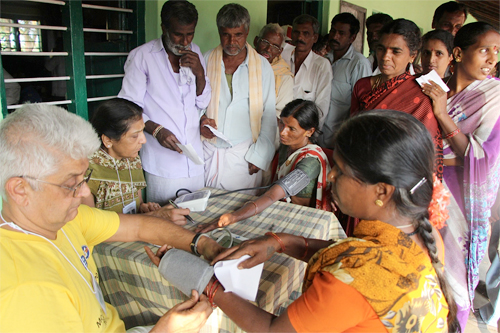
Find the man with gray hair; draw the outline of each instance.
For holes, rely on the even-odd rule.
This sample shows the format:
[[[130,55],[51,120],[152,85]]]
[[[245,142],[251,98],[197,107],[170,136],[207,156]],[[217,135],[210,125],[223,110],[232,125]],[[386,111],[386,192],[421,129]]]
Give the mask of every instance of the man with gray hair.
[[[273,72],[269,62],[257,53],[246,41],[249,32],[250,16],[246,8],[237,4],[227,4],[221,8],[217,15],[217,23],[220,39],[220,45],[204,55],[207,65],[207,72],[212,88],[211,100],[206,115],[209,119],[215,120],[218,130],[223,133],[227,141],[217,138],[210,141],[204,141],[205,165],[205,182],[207,186],[230,190],[260,186],[262,179],[262,170],[268,170],[275,151],[274,142],[277,126],[275,112],[275,86]]]
[[[329,103],[331,91],[332,71],[330,63],[327,59],[318,55],[312,51],[312,46],[317,42],[319,35],[319,23],[317,19],[306,13],[295,18],[293,22],[292,35],[292,43],[296,48],[291,48],[289,52],[283,52],[282,57],[289,65],[294,76],[294,91],[293,95],[294,99],[303,99],[315,102],[321,111],[320,120],[320,130],[322,127],[329,108]]]
[[[275,79],[276,105],[276,115],[279,120],[281,111],[287,103],[293,100],[293,75],[288,64],[283,59],[281,56],[285,42],[285,34],[283,29],[276,23],[269,23],[262,28],[258,36],[254,37],[254,45],[257,52],[269,61],[273,70]]]
[[[115,308],[104,301],[98,282],[98,271],[91,254],[94,246],[104,241],[141,241],[157,244],[168,244],[189,251],[194,234],[168,221],[143,214],[123,214],[95,209],[81,204],[82,198],[91,194],[87,183],[91,174],[88,157],[99,148],[100,142],[91,125],[83,119],[56,106],[40,104],[32,104],[24,106],[6,117],[0,124],[0,189],[3,202],[0,225],[0,305],[0,326],[4,332],[110,332],[125,331],[125,327]],[[194,292],[192,298],[168,311],[159,321],[154,328],[160,331],[174,331],[187,324],[192,330],[198,330],[213,310],[205,297]],[[201,237],[195,250],[212,259],[220,250],[219,245],[209,238]]]

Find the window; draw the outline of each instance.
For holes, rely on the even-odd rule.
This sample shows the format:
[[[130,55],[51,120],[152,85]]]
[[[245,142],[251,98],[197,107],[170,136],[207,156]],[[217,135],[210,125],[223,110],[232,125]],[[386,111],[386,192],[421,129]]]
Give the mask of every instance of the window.
[[[1,23],[6,23],[10,25],[40,25],[40,21],[24,20],[15,20],[3,18],[0,18],[0,42],[2,51],[38,52],[42,52],[41,37],[41,29],[25,26],[6,26]]]

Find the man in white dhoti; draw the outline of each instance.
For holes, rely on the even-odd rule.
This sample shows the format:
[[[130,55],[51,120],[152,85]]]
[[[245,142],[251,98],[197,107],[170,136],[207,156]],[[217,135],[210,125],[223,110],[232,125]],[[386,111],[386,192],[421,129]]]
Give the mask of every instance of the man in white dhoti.
[[[204,55],[207,65],[207,73],[212,86],[212,97],[205,116],[215,120],[218,130],[224,134],[228,141],[213,137],[206,127],[201,129],[202,136],[209,140],[204,140],[205,174],[205,182],[207,186],[230,190],[260,186],[262,177],[262,170],[268,169],[274,154],[274,141],[277,125],[275,111],[275,82],[272,68],[268,61],[257,53],[246,41],[249,32],[250,16],[245,8],[237,4],[229,4],[222,7],[217,16],[217,23],[221,44]]]

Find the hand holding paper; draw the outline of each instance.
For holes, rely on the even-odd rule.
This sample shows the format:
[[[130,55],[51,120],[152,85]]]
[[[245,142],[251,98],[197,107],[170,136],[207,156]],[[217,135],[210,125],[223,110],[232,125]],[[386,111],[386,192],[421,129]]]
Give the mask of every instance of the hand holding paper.
[[[203,165],[204,163],[204,161],[200,158],[191,144],[183,145],[179,143],[177,143],[177,145],[187,157],[191,160],[196,164],[199,165]]]
[[[232,146],[233,146],[229,139],[221,132],[211,126],[206,124],[207,125],[203,125],[206,127],[216,136],[225,141]]]
[[[424,83],[430,84],[430,81],[432,81],[439,85],[446,93],[450,90],[448,86],[445,83],[439,76],[435,70],[431,70],[428,74],[423,75],[416,79],[416,80],[422,88]]]
[[[249,269],[238,269],[238,264],[251,257],[249,255],[245,255],[238,259],[217,262],[214,267],[214,272],[219,281],[223,285],[226,292],[232,292],[243,298],[255,302],[264,264],[262,263]]]

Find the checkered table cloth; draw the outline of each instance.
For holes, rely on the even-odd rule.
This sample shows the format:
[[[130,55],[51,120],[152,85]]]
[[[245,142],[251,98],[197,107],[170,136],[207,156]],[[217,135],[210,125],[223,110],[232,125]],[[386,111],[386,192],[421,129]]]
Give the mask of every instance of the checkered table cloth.
[[[155,324],[164,313],[175,305],[187,299],[182,293],[161,277],[157,269],[147,256],[143,248],[146,245],[153,247],[152,245],[140,242],[126,243],[116,242],[100,244],[94,248],[93,256],[99,269],[100,283],[106,301],[115,306],[128,329],[135,326]],[[290,233],[308,238],[329,239],[345,238],[345,234],[333,213],[282,202],[276,202],[260,214],[226,227],[234,234],[248,238],[253,238],[264,235],[267,231]],[[267,311],[278,315],[294,300],[299,297],[306,264],[282,254],[276,254],[265,263],[257,296],[256,304]],[[225,196],[210,198],[207,208],[204,212],[190,214],[197,223],[207,223],[215,220],[223,214],[236,210],[255,197],[239,193],[233,193]],[[241,332],[240,328],[235,325],[218,307],[211,316],[201,332]],[[212,189],[212,195],[225,191]],[[194,229],[193,225],[188,224],[185,228]]]

